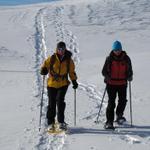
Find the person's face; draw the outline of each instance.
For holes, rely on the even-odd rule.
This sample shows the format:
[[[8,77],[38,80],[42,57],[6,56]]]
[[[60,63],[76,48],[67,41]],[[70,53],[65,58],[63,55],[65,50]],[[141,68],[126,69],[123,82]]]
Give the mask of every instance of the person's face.
[[[120,50],[117,50],[113,51],[114,54],[118,56],[119,54],[120,56],[121,52]]]
[[[57,48],[57,53],[61,56],[63,56],[65,52],[65,48]]]

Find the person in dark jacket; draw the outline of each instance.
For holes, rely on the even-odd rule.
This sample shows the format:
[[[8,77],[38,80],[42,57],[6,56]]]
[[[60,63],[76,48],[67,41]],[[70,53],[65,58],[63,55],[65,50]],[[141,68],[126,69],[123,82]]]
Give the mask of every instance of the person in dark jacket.
[[[48,57],[44,62],[41,68],[41,75],[47,75],[48,73],[47,86],[48,94],[49,102],[48,100],[47,118],[48,130],[54,128],[55,123],[56,109],[57,106],[57,120],[59,124],[59,127],[62,129],[66,128],[66,124],[64,120],[65,119],[65,115],[64,114],[66,105],[65,101],[64,101],[67,90],[70,83],[69,79],[68,81],[68,76],[69,76],[72,82],[74,90],[78,88],[77,77],[75,70],[75,67],[74,62],[71,57],[72,55],[72,53],[66,49],[66,44],[62,41],[57,44],[56,52],[53,55]]]
[[[127,119],[123,116],[127,101],[126,96],[127,98],[127,81],[132,81],[133,77],[133,73],[131,61],[129,57],[126,52],[122,50],[122,47],[121,42],[117,41],[116,40],[113,44],[112,49],[108,57],[107,57],[102,70],[102,74],[104,77],[104,81],[106,84],[106,88],[108,95],[108,104],[106,110],[106,119],[107,119],[104,127],[107,129],[114,129],[113,123],[114,121],[114,111],[116,104],[115,105],[115,100],[118,94],[118,104],[116,110],[116,121],[120,124]]]

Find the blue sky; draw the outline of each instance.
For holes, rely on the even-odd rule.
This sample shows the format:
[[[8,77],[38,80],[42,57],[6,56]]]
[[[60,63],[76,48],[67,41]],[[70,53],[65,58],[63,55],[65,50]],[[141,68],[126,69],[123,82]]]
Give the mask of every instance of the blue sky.
[[[57,1],[55,0],[0,0],[0,5],[17,5],[26,4],[39,3],[44,2]]]

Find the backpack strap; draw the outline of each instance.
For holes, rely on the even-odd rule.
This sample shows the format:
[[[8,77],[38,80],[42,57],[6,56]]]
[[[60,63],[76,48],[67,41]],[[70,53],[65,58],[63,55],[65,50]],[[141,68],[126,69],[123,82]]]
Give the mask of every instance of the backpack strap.
[[[67,60],[67,75],[69,73],[70,67],[70,61],[71,59],[70,56]]]
[[[57,55],[53,54],[50,59],[50,72],[51,76],[52,76],[57,79],[54,80],[58,80],[58,78],[62,78],[64,81],[64,79],[68,79],[68,75],[70,68],[70,61],[71,57],[67,57],[66,59],[67,65],[67,70],[66,74],[62,75],[59,74],[54,71],[53,66],[56,60],[56,56]]]
[[[50,59],[50,73],[53,77],[55,74],[53,67],[53,66],[55,62],[56,58],[55,54],[53,54]]]

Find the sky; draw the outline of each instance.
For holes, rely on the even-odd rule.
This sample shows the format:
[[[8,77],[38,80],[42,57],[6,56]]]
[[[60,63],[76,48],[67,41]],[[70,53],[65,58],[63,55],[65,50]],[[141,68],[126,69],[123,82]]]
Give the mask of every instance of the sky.
[[[17,5],[28,4],[41,3],[45,2],[58,1],[56,0],[0,0],[0,5],[6,5],[4,6],[10,5],[8,6],[13,5]]]

